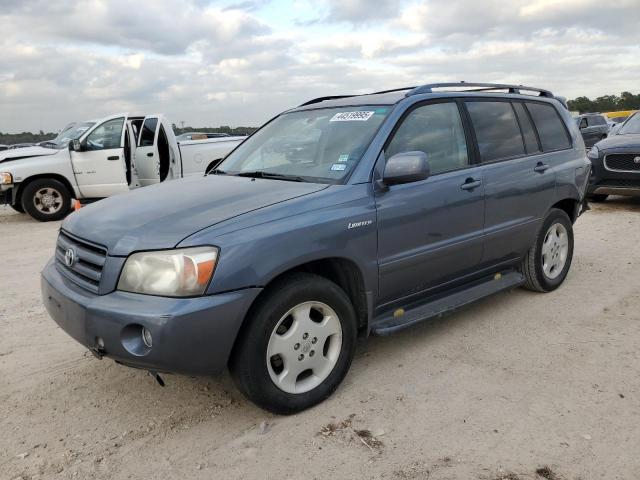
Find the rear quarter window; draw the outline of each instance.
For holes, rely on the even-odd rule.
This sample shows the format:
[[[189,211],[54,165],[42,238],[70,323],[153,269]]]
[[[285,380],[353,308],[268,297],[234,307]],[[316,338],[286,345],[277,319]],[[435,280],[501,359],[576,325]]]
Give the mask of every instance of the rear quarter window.
[[[521,156],[525,154],[523,139],[512,105],[508,102],[476,101],[467,101],[466,105],[470,115],[475,132],[482,162],[488,162],[511,157]]]
[[[538,132],[543,151],[551,151],[571,148],[571,142],[565,126],[556,109],[551,104],[533,103],[529,102],[525,104],[530,113]]]

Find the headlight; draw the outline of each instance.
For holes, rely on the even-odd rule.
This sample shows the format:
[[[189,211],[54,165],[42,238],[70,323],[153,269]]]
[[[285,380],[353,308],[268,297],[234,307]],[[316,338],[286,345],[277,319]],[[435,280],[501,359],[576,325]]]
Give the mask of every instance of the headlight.
[[[598,159],[599,157],[599,149],[595,146],[593,146],[589,151],[587,154],[588,158],[591,159]]]
[[[13,178],[11,173],[5,172],[0,172],[0,184],[6,185],[7,184],[12,184],[13,182]]]
[[[127,258],[118,283],[118,290],[162,296],[178,297],[202,295],[206,290],[216,265],[219,251],[216,247],[207,246],[201,247],[134,253]]]

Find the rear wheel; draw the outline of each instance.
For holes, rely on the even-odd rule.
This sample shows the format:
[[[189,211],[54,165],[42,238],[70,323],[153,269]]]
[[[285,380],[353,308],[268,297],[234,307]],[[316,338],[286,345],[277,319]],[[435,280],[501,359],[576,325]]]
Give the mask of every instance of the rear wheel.
[[[594,195],[590,195],[588,199],[591,201],[595,203],[600,203],[606,201],[609,195],[607,194],[592,194]]]
[[[290,414],[306,409],[323,401],[338,387],[349,369],[355,349],[356,335],[356,317],[348,296],[337,285],[322,277],[309,274],[295,274],[270,287],[254,307],[240,336],[230,363],[230,369],[237,386],[247,398],[262,408],[278,414]]]
[[[63,183],[55,179],[43,178],[34,180],[25,187],[22,193],[21,204],[27,214],[40,221],[51,221],[63,219],[70,212],[71,198],[70,193]]]
[[[533,245],[523,260],[522,269],[526,279],[525,287],[531,290],[542,292],[549,292],[559,287],[566,277],[572,261],[574,242],[572,224],[566,212],[552,208],[545,219]]]

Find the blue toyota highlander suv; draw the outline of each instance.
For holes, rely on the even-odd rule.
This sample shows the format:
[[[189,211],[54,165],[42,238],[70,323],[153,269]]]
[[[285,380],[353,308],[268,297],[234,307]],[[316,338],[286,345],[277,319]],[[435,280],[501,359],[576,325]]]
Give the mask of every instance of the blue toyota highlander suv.
[[[491,294],[521,286],[544,293],[556,289],[566,278],[573,257],[573,224],[580,213],[591,168],[579,130],[566,109],[549,91],[519,86],[462,83],[426,85],[366,95],[317,98],[276,117],[236,148],[217,168],[206,176],[171,182],[103,200],[69,216],[60,229],[55,255],[42,273],[42,294],[47,310],[60,327],[98,356],[155,373],[213,374],[228,366],[240,390],[257,405],[276,413],[292,413],[319,403],[336,389],[349,370],[358,336],[384,335],[446,313]]]

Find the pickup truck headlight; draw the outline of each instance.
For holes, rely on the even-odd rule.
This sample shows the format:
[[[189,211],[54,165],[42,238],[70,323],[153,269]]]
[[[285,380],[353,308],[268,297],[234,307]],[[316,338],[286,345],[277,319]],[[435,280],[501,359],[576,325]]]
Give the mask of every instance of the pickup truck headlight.
[[[594,146],[588,151],[587,155],[589,159],[591,159],[595,160],[599,158],[599,149],[595,146]]]
[[[13,182],[13,178],[11,173],[7,172],[0,172],[0,184],[5,185],[12,184]]]
[[[118,283],[118,290],[161,296],[178,297],[203,295],[212,276],[217,262],[219,249],[215,247],[207,246],[201,247],[134,253],[127,258]]]

